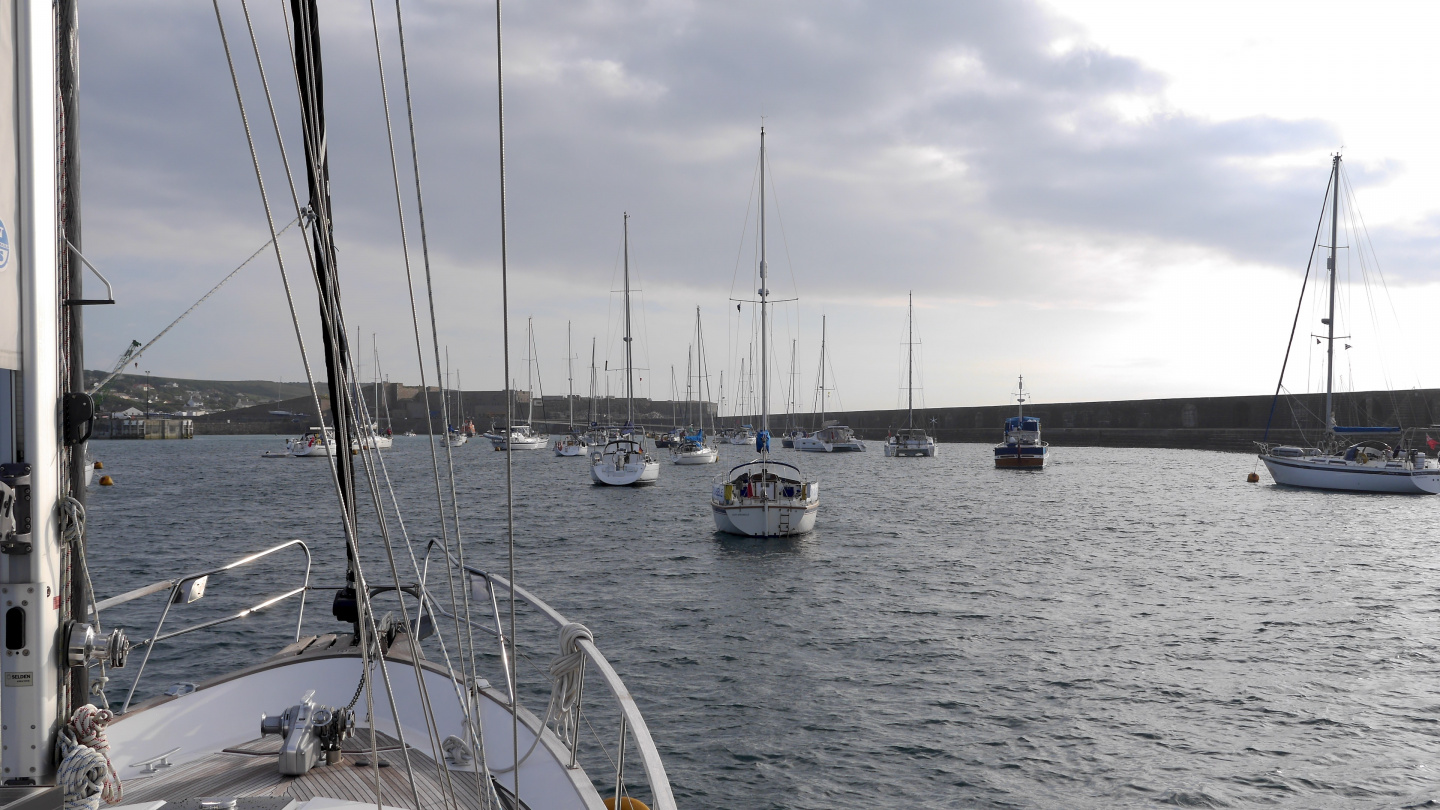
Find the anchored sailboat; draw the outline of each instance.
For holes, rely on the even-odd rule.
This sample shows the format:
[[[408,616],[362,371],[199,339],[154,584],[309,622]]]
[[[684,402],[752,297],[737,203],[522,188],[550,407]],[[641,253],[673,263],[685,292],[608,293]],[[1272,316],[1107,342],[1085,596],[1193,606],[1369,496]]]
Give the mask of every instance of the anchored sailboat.
[[[527,417],[524,423],[512,425],[508,435],[502,434],[491,441],[496,451],[502,451],[508,448],[519,450],[543,450],[548,444],[548,436],[536,433],[532,428],[535,396],[532,372],[538,361],[535,354],[536,350],[533,329],[533,318],[528,318],[527,323],[527,388],[528,392],[527,407]]]
[[[913,412],[914,376],[914,351],[913,292],[910,296],[907,324],[907,427],[898,430],[896,434],[887,439],[885,453],[886,457],[934,457],[936,453],[936,441],[922,429],[914,426]]]
[[[802,534],[813,530],[820,502],[818,482],[806,480],[797,466],[770,459],[768,352],[768,320],[769,298],[766,250],[765,183],[765,132],[762,126],[760,136],[759,280],[760,328],[760,387],[761,427],[755,438],[755,446],[760,458],[737,466],[715,480],[711,495],[712,511],[717,528],[723,532],[759,537],[772,537]]]
[[[686,435],[683,431],[680,439],[671,450],[672,462],[677,465],[703,465],[717,462],[719,453],[718,449],[711,445],[705,434],[704,417],[708,407],[708,396],[701,400],[698,427],[693,434]],[[698,380],[704,378],[707,382],[704,346],[699,307],[696,306],[696,345],[698,352],[698,359],[696,364],[697,382],[695,389],[698,398],[699,387]],[[687,369],[687,411],[691,401],[689,394],[690,383]],[[714,434],[714,421],[712,416],[710,433]]]
[[[571,326],[567,320],[567,375],[569,387],[567,399],[569,406],[569,431],[566,436],[556,440],[553,447],[556,456],[571,457],[584,456],[589,445],[583,433],[578,431],[575,424],[574,411],[575,397],[573,387],[573,351],[571,347]]]
[[[1274,445],[1262,440],[1259,457],[1277,484],[1306,488],[1404,494],[1440,494],[1440,464],[1417,447],[1406,448],[1404,431],[1399,427],[1337,426],[1334,413],[1335,342],[1349,336],[1336,337],[1336,303],[1340,199],[1342,195],[1341,155],[1337,154],[1332,157],[1332,170],[1327,195],[1330,211],[1330,242],[1326,270],[1328,274],[1328,314],[1321,322],[1326,328],[1326,334],[1314,337],[1326,343],[1326,387],[1324,405],[1324,435],[1314,447]],[[1359,437],[1389,435],[1397,440],[1395,446],[1375,438],[1363,439]],[[1280,385],[1276,385],[1276,400],[1280,394]],[[1281,386],[1285,377],[1282,363]]]
[[[827,319],[822,315],[822,334],[817,394],[820,404],[819,428],[808,435],[796,436],[794,440],[794,449],[809,452],[846,452],[867,450],[865,444],[857,438],[849,427],[825,419],[826,411],[826,333]]]
[[[633,372],[628,239],[628,213],[624,213],[623,220],[624,265],[624,294],[626,410],[626,423],[616,436],[611,437],[602,447],[591,452],[591,478],[597,484],[616,486],[628,486],[652,484],[658,480],[660,464],[645,450],[645,431],[634,424],[633,400]]]

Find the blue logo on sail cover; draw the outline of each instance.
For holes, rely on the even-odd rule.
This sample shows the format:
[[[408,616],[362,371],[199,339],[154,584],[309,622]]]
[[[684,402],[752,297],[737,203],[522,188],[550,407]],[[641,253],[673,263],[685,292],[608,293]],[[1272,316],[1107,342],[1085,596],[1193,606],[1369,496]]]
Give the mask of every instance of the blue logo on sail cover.
[[[10,247],[8,235],[8,231],[2,221],[0,221],[0,269],[7,268],[10,255]]]

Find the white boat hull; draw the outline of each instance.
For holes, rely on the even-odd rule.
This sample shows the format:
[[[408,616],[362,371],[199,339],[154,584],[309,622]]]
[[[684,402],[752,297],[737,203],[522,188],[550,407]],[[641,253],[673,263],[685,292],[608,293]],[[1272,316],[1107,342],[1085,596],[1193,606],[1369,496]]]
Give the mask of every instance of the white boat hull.
[[[588,448],[586,445],[574,444],[559,444],[554,449],[555,456],[566,457],[575,457],[587,455]]]
[[[291,455],[295,457],[330,457],[333,455],[332,448],[328,445],[317,444],[312,446],[299,445],[291,448]]]
[[[702,451],[678,453],[672,455],[673,463],[677,465],[702,465],[714,463],[718,460],[718,451],[713,448],[707,448]]]
[[[652,484],[658,481],[660,466],[657,461],[639,460],[618,464],[603,460],[591,466],[591,476],[594,483],[611,486],[632,486]]]
[[[1440,468],[1408,469],[1371,465],[1311,461],[1295,458],[1283,458],[1263,454],[1261,458],[1276,483],[1284,486],[1343,491],[1402,494],[1440,494]]]
[[[832,446],[821,440],[812,436],[795,437],[793,449],[800,451],[813,452],[833,452]]]
[[[808,533],[814,529],[819,505],[818,498],[805,505],[786,506],[770,505],[723,506],[712,502],[712,510],[717,528],[723,532],[754,537],[782,537]]]
[[[937,453],[937,447],[934,441],[926,443],[886,443],[885,448],[885,456],[890,457],[935,457]]]

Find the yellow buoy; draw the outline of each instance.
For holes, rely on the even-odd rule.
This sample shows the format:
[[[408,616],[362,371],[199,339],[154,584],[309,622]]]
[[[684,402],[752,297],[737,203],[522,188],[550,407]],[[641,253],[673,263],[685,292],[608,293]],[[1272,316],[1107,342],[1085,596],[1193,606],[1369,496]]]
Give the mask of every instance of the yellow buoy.
[[[1247,482],[1252,483],[1259,483],[1260,478],[1257,472],[1252,472],[1247,475]]]
[[[651,810],[648,806],[639,800],[631,797],[622,797],[619,806],[619,810]],[[604,804],[607,810],[616,810],[615,805],[614,796],[604,798]]]
[[[94,469],[105,469],[102,461],[98,460],[94,460]]]
[[[100,486],[112,486],[114,483],[113,479],[110,476],[106,475],[100,478],[98,482]]]

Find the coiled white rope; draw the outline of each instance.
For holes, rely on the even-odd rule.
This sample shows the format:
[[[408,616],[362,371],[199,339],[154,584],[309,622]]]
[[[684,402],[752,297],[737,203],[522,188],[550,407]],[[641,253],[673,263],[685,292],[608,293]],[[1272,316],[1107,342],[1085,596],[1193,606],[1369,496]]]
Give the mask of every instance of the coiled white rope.
[[[64,792],[64,810],[98,810],[101,798],[108,804],[118,804],[122,797],[121,782],[108,756],[109,748],[104,729],[115,717],[111,711],[87,704],[78,708],[67,724],[60,730],[57,741],[61,761],[57,774],[57,782]]]
[[[560,638],[561,654],[551,661],[547,671],[552,680],[552,693],[546,714],[530,747],[513,765],[505,768],[492,768],[491,773],[504,774],[515,770],[527,760],[536,748],[545,729],[553,719],[557,719],[568,732],[563,741],[569,743],[573,741],[573,734],[578,734],[578,728],[569,728],[571,712],[580,696],[581,682],[586,656],[577,643],[581,640],[593,642],[593,633],[581,623],[570,622],[561,627]]]

